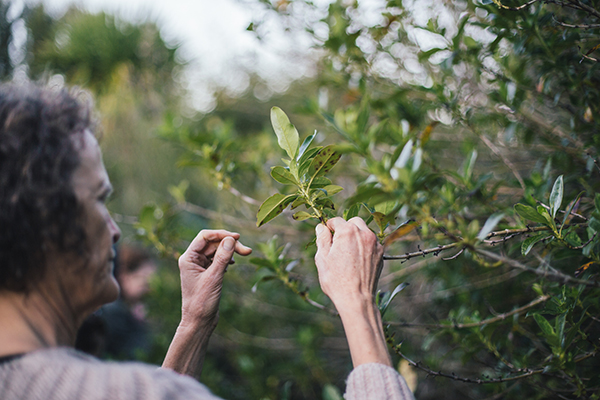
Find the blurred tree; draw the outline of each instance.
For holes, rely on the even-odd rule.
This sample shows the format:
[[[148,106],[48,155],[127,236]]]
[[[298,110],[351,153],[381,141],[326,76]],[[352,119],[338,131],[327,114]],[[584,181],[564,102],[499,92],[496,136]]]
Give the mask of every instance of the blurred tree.
[[[183,66],[176,58],[177,45],[167,45],[161,37],[158,27],[152,22],[131,24],[104,13],[90,14],[74,7],[58,18],[53,18],[45,12],[43,3],[28,8],[25,13],[28,32],[28,64],[32,78],[60,76],[67,82],[85,87],[93,92],[101,116],[102,144],[106,164],[116,189],[111,208],[118,214],[133,215],[148,202],[160,203],[166,196],[163,189],[175,180],[183,179],[186,175],[175,168],[176,155],[172,146],[167,145],[156,135],[166,115],[182,112],[185,108],[183,100],[185,92],[173,78]],[[127,236],[134,233],[130,226],[125,225]],[[202,184],[202,177],[195,177],[194,182]]]
[[[15,19],[9,16],[9,11],[11,7],[11,3],[8,1],[0,1],[0,79],[4,80],[10,77],[14,67],[11,60],[9,50],[13,37],[13,23]]]
[[[323,53],[318,76],[307,101],[293,108],[292,123],[299,123],[300,141],[312,132],[310,124],[328,133],[317,135],[317,145],[333,143],[344,156],[330,179],[345,188],[346,198],[337,215],[362,215],[383,238],[403,239],[389,242],[381,288],[390,291],[405,280],[412,283],[388,309],[389,331],[403,345],[396,348],[400,368],[415,367],[418,398],[598,398],[597,354],[600,331],[597,317],[600,299],[597,279],[599,214],[597,167],[599,72],[597,54],[600,11],[595,1],[457,1],[440,3],[391,0],[378,8],[361,1],[336,1],[325,7],[299,0],[280,2],[262,1],[269,15],[278,15],[288,27],[303,25]],[[234,127],[243,127],[243,122],[207,118],[191,129],[170,129],[172,138],[186,145],[185,164],[211,171],[218,182],[236,195],[221,203],[221,209],[243,228],[250,202],[255,207],[273,192],[290,193],[290,186],[273,185],[268,172],[284,154],[275,144],[275,136],[253,135],[249,142]],[[301,251],[310,238],[312,226],[307,221],[290,228],[291,212],[265,226],[263,236],[278,232],[289,246],[258,244],[263,256],[256,258],[258,292],[277,305],[288,297],[275,289],[285,287],[314,306],[327,301],[316,290],[314,271],[301,267],[290,272],[294,260],[310,260],[313,250]],[[327,365],[334,348],[301,341],[309,365]],[[326,374],[310,371],[320,384],[343,377],[343,369],[325,368]],[[306,321],[300,330],[313,338],[323,333],[314,322]],[[404,229],[404,222],[417,220],[419,230]],[[254,21],[251,28],[260,33],[262,21]],[[312,396],[307,392],[295,392],[300,398]],[[258,177],[251,182],[246,170]],[[223,335],[235,336],[235,332],[224,330]],[[239,207],[230,204],[237,196]],[[186,202],[182,191],[178,203]]]
[[[277,192],[288,194],[295,188],[272,181],[270,171],[285,155],[268,125],[268,109],[276,104],[288,112],[302,139],[318,130],[312,146],[332,145],[344,157],[327,176],[343,188],[333,212],[343,216],[362,215],[388,245],[380,301],[386,305],[393,289],[403,282],[412,283],[387,307],[387,329],[396,354],[398,366],[414,384],[418,398],[590,398],[599,398],[598,352],[600,294],[597,276],[600,263],[600,201],[598,184],[599,8],[598,1],[456,1],[448,2],[389,0],[376,9],[368,2],[336,1],[324,6],[301,0],[276,2],[261,0],[267,16],[279,18],[289,28],[301,26],[312,36],[320,58],[317,78],[292,84],[287,93],[258,101],[252,91],[269,84],[253,77],[248,92],[235,100],[221,93],[216,111],[187,119],[181,109],[182,91],[172,79],[179,67],[175,51],[163,42],[154,23],[128,24],[104,14],[91,15],[74,9],[54,20],[38,5],[24,13],[29,33],[28,62],[32,76],[61,74],[67,82],[85,85],[95,92],[105,128],[104,151],[117,196],[111,207],[124,214],[135,213],[148,199],[128,234],[142,233],[162,254],[174,259],[200,227],[207,225],[238,230],[257,251],[250,264],[236,265],[228,275],[218,329],[212,343],[203,381],[224,398],[335,398],[351,366],[340,325],[318,285],[312,263],[314,222],[296,222],[288,211],[257,231],[254,218],[261,201]],[[180,304],[177,274],[175,268],[160,270],[149,309],[162,327],[155,352],[146,359],[160,363],[177,322]],[[178,165],[190,167],[186,173],[174,169],[176,154],[156,133],[181,149]],[[251,28],[260,35],[263,21],[255,21]]]

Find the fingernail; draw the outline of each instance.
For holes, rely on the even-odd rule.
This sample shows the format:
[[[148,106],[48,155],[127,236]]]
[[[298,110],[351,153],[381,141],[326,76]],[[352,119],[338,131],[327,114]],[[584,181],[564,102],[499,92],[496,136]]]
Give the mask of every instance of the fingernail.
[[[233,249],[235,242],[235,240],[234,239],[230,237],[227,237],[223,239],[223,247],[225,250],[230,251]]]
[[[324,227],[323,224],[319,223],[316,227],[316,234],[319,235],[323,232]]]

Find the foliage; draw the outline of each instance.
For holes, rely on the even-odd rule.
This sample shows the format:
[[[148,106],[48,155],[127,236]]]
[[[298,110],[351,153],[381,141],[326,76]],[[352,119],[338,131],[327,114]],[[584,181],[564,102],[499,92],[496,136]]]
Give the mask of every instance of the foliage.
[[[290,122],[286,114],[279,107],[272,107],[271,112],[271,120],[281,148],[287,152],[289,159],[283,159],[286,166],[274,166],[271,170],[271,175],[274,180],[284,185],[290,185],[298,188],[294,194],[283,195],[278,193],[273,195],[263,202],[258,211],[257,218],[257,226],[259,227],[283,212],[288,204],[293,209],[304,205],[306,209],[311,210],[312,214],[305,211],[298,211],[292,216],[296,220],[305,220],[311,218],[316,218],[322,222],[326,222],[326,210],[334,208],[330,197],[343,189],[339,186],[333,185],[324,175],[332,169],[341,157],[333,145],[309,148],[315,135],[308,136],[299,146],[299,135],[296,129]]]
[[[287,236],[298,253],[311,238],[303,233],[310,219],[289,228],[287,221],[294,217],[284,210],[300,198],[308,210],[295,219],[363,216],[386,244],[386,267],[381,280],[388,338],[394,352],[418,370],[417,398],[448,398],[598,398],[597,373],[599,285],[596,279],[598,260],[597,157],[598,63],[595,58],[599,15],[595,2],[505,2],[454,1],[441,4],[392,0],[367,20],[367,6],[357,2],[333,2],[325,10],[310,2],[263,3],[289,22],[302,10],[313,9],[319,20],[303,19],[317,46],[324,51],[317,80],[320,94],[329,93],[328,102],[317,101],[316,94],[296,110],[294,120],[310,117],[297,131],[276,107],[271,113],[275,137],[266,130],[255,141],[278,142],[288,156],[281,167],[276,160],[281,153],[257,145],[252,157],[256,180],[242,184],[246,203],[259,204],[254,198],[267,198],[256,217],[266,232],[296,230],[298,235]],[[272,244],[250,262],[257,266],[258,294],[264,290],[274,297],[275,282],[280,282],[308,304],[332,311],[319,293],[309,288],[315,282],[314,271],[291,272],[292,261],[311,258],[311,247],[284,260],[271,250],[289,247]],[[345,188],[342,201],[329,200],[315,208],[308,202],[318,195],[298,158],[301,130],[313,132],[315,126],[320,133],[309,135],[324,150],[328,145],[343,157],[327,179]],[[228,165],[229,184],[235,181],[237,157],[247,161],[249,148],[242,144],[243,151],[229,146]],[[402,281],[411,283],[390,303],[391,293]],[[269,171],[272,178],[285,187],[268,184]],[[248,214],[228,209],[242,219]],[[282,290],[273,302],[286,297]]]
[[[94,16],[72,11],[56,21],[37,8],[24,16],[30,35],[28,62],[34,75],[48,68],[93,89],[105,118],[107,163],[117,191],[117,210],[138,210],[146,198],[155,200],[143,207],[128,233],[137,232],[173,260],[198,229],[207,225],[237,230],[257,250],[248,263],[240,262],[228,272],[219,326],[211,345],[203,380],[218,394],[227,398],[337,398],[351,364],[338,319],[327,298],[320,292],[312,263],[314,218],[363,216],[387,248],[378,301],[396,362],[408,362],[417,373],[417,398],[598,398],[599,301],[600,209],[598,154],[599,66],[597,59],[600,11],[596,1],[458,1],[446,2],[389,0],[378,10],[356,1],[336,1],[324,7],[303,0],[272,2],[264,0],[260,4],[291,27],[304,24],[321,55],[316,79],[295,83],[288,93],[262,104],[247,94],[238,100],[223,98],[213,114],[187,119],[178,111],[173,50],[160,41],[155,26],[122,25],[107,15]],[[160,363],[178,316],[179,306],[176,268],[164,268],[149,300],[150,312],[161,328],[155,352],[146,359]],[[169,168],[175,157],[158,139],[131,132],[155,132],[182,150],[178,165],[188,167],[186,175]],[[108,50],[95,54],[86,48],[88,26]],[[275,136],[268,125],[268,109],[276,104],[287,110],[297,129],[278,107],[271,111]],[[143,155],[132,168],[127,163],[136,152]],[[306,210],[289,212],[285,208],[304,205]],[[327,168],[316,167],[321,160],[331,161]],[[139,51],[156,48],[155,57]],[[261,20],[253,22],[253,30],[260,31]]]

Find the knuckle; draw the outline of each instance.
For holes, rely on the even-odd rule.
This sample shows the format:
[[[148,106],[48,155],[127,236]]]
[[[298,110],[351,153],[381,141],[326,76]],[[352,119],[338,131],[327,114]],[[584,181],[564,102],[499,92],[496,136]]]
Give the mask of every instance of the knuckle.
[[[228,254],[221,253],[217,253],[214,258],[213,261],[220,264],[224,264],[229,263],[230,259],[231,261],[231,256]]]
[[[375,234],[372,231],[368,230],[366,231],[361,231],[361,235],[364,241],[370,244],[375,244],[377,243],[377,239]]]

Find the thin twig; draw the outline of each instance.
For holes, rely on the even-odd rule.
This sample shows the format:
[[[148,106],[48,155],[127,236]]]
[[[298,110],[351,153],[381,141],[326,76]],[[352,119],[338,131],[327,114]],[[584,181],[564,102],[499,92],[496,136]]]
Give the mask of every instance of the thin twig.
[[[561,26],[569,28],[584,29],[595,29],[600,28],[600,24],[569,24],[562,22],[558,20],[553,16],[553,18],[554,22]]]
[[[450,257],[444,258],[442,258],[443,261],[447,261],[456,259],[459,256],[465,251],[466,247],[464,247],[460,250],[454,255]]]
[[[600,62],[600,60],[596,58],[591,57],[585,54],[582,54],[582,60],[581,58],[580,63],[585,59],[596,62]]]
[[[452,243],[445,245],[438,245],[437,247],[418,251],[410,253],[408,252],[403,255],[392,256],[388,255],[384,255],[383,258],[385,260],[407,260],[411,258],[419,256],[424,256],[433,253],[437,256],[441,252],[458,246],[461,243]]]
[[[570,3],[575,5],[579,7],[579,9],[580,9],[587,12],[587,13],[592,15],[596,17],[596,18],[600,18],[600,12],[594,8],[588,5],[583,3],[579,0],[569,0]]]
[[[518,11],[530,6],[530,5],[543,0],[532,0],[520,6],[516,7],[512,7],[506,6],[503,4],[498,0],[494,0],[494,3],[500,7],[501,8],[512,11]]]
[[[550,271],[537,268],[531,268],[517,261],[483,249],[475,248],[474,251],[484,256],[504,263],[516,268],[528,271],[546,277],[553,277],[566,283],[573,284],[579,284],[591,287],[600,287],[600,282],[577,279],[557,271]]]
[[[444,373],[440,371],[434,371],[408,358],[399,349],[400,346],[393,345],[392,347],[395,353],[407,361],[411,366],[421,370],[427,372],[428,376],[440,376],[467,383],[483,384],[494,383],[499,383],[518,380],[529,377],[533,375],[544,373],[544,369],[531,370],[527,369],[523,369],[520,371],[528,371],[523,374],[511,377],[490,379],[475,379],[459,377],[453,373],[451,374]]]
[[[569,248],[574,250],[578,250],[582,249],[592,242],[596,237],[597,236],[597,232],[595,232],[593,236],[585,243],[579,246],[573,247],[569,247]]]
[[[521,307],[513,310],[482,321],[470,323],[452,324],[419,324],[413,323],[391,322],[385,322],[385,324],[394,326],[417,327],[421,327],[435,329],[445,329],[447,328],[462,329],[478,327],[504,320],[509,317],[534,307],[548,300],[552,296],[544,295]]]
[[[512,162],[506,157],[501,153],[500,149],[493,144],[484,134],[479,134],[478,136],[489,149],[495,154],[502,159],[504,163],[511,171],[519,183],[522,189],[525,190],[526,186],[524,181],[520,174]],[[472,127],[470,128],[474,131]]]
[[[241,199],[247,203],[256,206],[260,206],[261,202],[248,196],[243,194],[233,187],[229,187],[229,192]]]
[[[338,316],[339,315],[337,311],[323,305],[311,299],[305,291],[304,293],[300,293],[300,294],[304,301],[305,301],[312,306],[313,306],[321,310],[323,310],[334,316]]]

